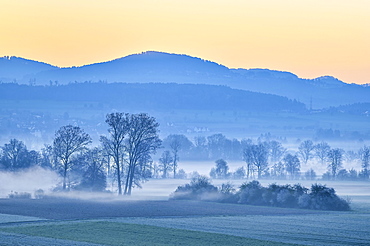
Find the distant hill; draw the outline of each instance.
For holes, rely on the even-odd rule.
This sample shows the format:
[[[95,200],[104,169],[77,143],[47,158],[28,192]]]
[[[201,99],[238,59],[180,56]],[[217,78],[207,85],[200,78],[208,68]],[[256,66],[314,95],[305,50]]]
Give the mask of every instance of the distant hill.
[[[284,97],[235,89],[223,86],[185,84],[145,83],[74,83],[66,85],[52,86],[38,86],[20,85],[11,83],[9,84],[0,84],[0,101],[27,102],[43,102],[46,104],[51,101],[56,102],[91,102],[109,105],[109,108],[125,108],[125,110],[217,110],[238,110],[250,112],[293,112],[297,113],[306,111],[304,104],[298,102]]]
[[[325,76],[314,79],[302,79],[291,73],[264,69],[231,69],[216,63],[191,56],[149,51],[140,54],[136,54],[106,62],[71,68],[56,68],[46,64],[33,62],[38,65],[39,71],[26,69],[22,72],[23,66],[17,65],[23,63],[9,63],[10,60],[4,59],[3,62],[8,62],[7,66],[9,71],[20,71],[13,76],[23,77],[17,82],[26,83],[32,82],[39,85],[47,85],[51,83],[63,84],[88,81],[93,82],[103,81],[110,83],[116,82],[135,83],[166,83],[226,85],[232,88],[279,95],[298,100],[304,103],[309,107],[320,108],[346,104],[370,102],[370,87],[352,84],[348,84],[330,76]],[[0,77],[8,77],[12,74],[3,75],[2,63],[0,65]]]
[[[71,82],[87,82],[85,81],[96,82],[103,81],[108,82],[149,83],[153,82],[170,83],[191,83],[218,84],[227,85],[225,81],[230,75],[230,70],[226,67],[213,62],[207,61],[197,58],[184,55],[171,54],[151,51],[128,56],[110,61],[88,65],[80,67],[62,68],[58,70],[41,72],[35,76],[39,84],[48,84],[50,80],[57,81],[61,84],[65,84]]]
[[[45,63],[39,62],[18,57],[6,57],[0,57],[0,82],[12,82],[31,83],[35,83],[35,78],[37,74],[43,71],[57,70],[60,68]]]

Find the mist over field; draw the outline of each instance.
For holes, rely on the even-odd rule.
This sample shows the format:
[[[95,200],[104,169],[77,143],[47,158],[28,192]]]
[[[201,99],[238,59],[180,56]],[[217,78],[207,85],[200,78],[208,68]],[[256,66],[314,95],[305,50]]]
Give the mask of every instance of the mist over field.
[[[38,167],[37,167],[17,172],[0,171],[0,197],[4,198],[15,192],[26,192],[32,194],[33,197],[36,190],[43,189],[46,193],[50,193],[56,186],[60,180],[60,178],[55,172]]]
[[[218,159],[224,159],[231,176],[241,168],[248,168],[244,151],[247,145],[261,143],[265,144],[269,150],[268,165],[262,170],[264,179],[275,180],[277,164],[284,162],[283,158],[288,154],[299,157],[298,180],[303,179],[306,172],[313,170],[315,174],[314,180],[319,179],[324,175],[330,181],[328,163],[325,156],[319,160],[318,151],[312,148],[321,143],[328,143],[330,149],[341,150],[341,159],[337,171],[343,170],[343,180],[351,169],[359,176],[363,166],[359,151],[370,143],[369,104],[370,92],[368,87],[345,83],[329,76],[308,80],[302,79],[292,73],[265,69],[231,69],[216,63],[189,56],[159,52],[143,52],[107,62],[72,68],[58,68],[47,64],[15,57],[6,57],[1,60],[1,65],[7,68],[0,85],[0,127],[0,143],[2,147],[2,168],[5,172],[19,169],[11,164],[9,155],[12,138],[17,140],[27,154],[21,162],[22,168],[40,166],[53,171],[55,176],[68,178],[69,185],[79,187],[93,157],[108,153],[91,153],[91,157],[80,155],[86,164],[78,169],[72,159],[77,157],[77,153],[72,154],[71,165],[63,175],[59,159],[54,157],[56,132],[64,126],[69,125],[78,127],[89,136],[89,147],[102,148],[101,136],[108,137],[109,126],[105,123],[107,114],[122,112],[134,115],[143,112],[154,118],[159,125],[156,130],[159,138],[164,141],[162,146],[156,146],[150,154],[148,175],[133,186],[138,187],[145,179],[171,178],[171,172],[164,171],[163,154],[169,150],[168,166],[174,158],[182,172],[181,178],[189,179],[199,174],[209,176]],[[106,176],[106,186],[110,192],[116,193],[113,159],[101,158],[100,169]],[[179,136],[183,139],[178,148],[178,156],[174,157],[170,141],[170,136]],[[306,157],[300,146],[308,140],[313,144]],[[255,169],[251,169],[251,175],[248,179],[257,178]],[[283,178],[289,180],[289,174],[286,169]],[[54,178],[45,178],[45,183]]]
[[[260,245],[305,244],[330,245],[362,245],[370,240],[368,232],[370,207],[370,91],[368,86],[349,84],[329,76],[312,79],[303,79],[289,72],[260,69],[231,69],[219,64],[190,56],[155,52],[145,52],[102,63],[70,68],[60,68],[43,63],[14,57],[6,57],[0,60],[0,85],[0,238],[9,244],[50,245],[50,239],[62,246],[77,242],[120,245],[124,240],[144,245],[149,241],[168,244],[202,245],[205,241],[213,244]],[[103,234],[90,235],[92,230]]]

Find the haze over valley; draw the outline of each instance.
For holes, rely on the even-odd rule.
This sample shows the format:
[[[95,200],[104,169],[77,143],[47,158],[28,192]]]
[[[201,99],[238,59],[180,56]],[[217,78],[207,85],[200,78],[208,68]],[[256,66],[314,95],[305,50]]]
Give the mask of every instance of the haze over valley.
[[[62,122],[81,122],[90,133],[96,132],[101,133],[102,129],[98,126],[106,114],[113,111],[136,112],[151,112],[160,122],[163,135],[177,133],[194,135],[198,132],[222,133],[239,139],[258,136],[268,132],[279,137],[316,138],[320,130],[340,131],[339,139],[364,140],[369,138],[369,126],[368,122],[370,90],[366,85],[348,84],[329,76],[317,78],[312,80],[302,79],[291,73],[259,69],[231,69],[213,62],[188,56],[158,52],[145,52],[107,62],[71,68],[58,68],[47,64],[15,57],[1,58],[0,63],[2,117],[1,124],[11,128],[2,128],[4,132],[2,138],[12,130],[14,137],[22,133],[41,135],[47,139],[52,135],[58,126],[50,122],[56,120]]]
[[[356,245],[367,241],[370,237],[363,231],[347,236],[348,227],[357,228],[366,219],[370,209],[368,186],[370,173],[370,88],[366,85],[348,84],[328,75],[314,79],[302,79],[292,73],[265,69],[231,69],[216,63],[189,56],[149,51],[102,63],[70,68],[61,68],[35,61],[14,57],[5,57],[0,60],[0,234],[10,246],[13,242],[35,245],[35,237],[42,237],[42,243],[48,246],[50,237],[62,245],[68,245],[68,240],[117,245],[131,237],[139,245],[148,241],[144,236],[136,237],[130,231],[137,227],[151,239],[166,244],[171,240],[186,242],[192,245],[215,241],[221,245],[227,242],[258,245],[291,243],[302,244],[337,235],[334,241],[322,241],[322,245],[334,245],[340,242]],[[265,230],[262,237],[260,231],[282,218],[295,226],[302,224],[316,236],[308,236],[288,226],[281,226],[278,231]],[[317,232],[315,224],[304,222],[308,214],[321,219],[326,232]],[[89,230],[106,231],[108,227],[127,234],[91,236]],[[154,235],[164,235],[163,228],[176,231],[179,235],[156,239]],[[68,222],[63,227],[53,220],[66,220],[75,219],[80,226]],[[30,223],[25,227],[9,227],[8,222]],[[49,220],[52,226],[45,230],[40,221]],[[267,216],[269,221],[251,218],[259,215]],[[347,220],[353,220],[354,210],[357,216],[353,225],[348,225]],[[226,224],[225,230],[217,229],[217,223]],[[333,221],[342,228],[331,230]],[[13,235],[28,235],[21,239]],[[252,225],[258,229],[244,229]],[[235,227],[240,224],[244,227],[240,230]],[[193,235],[193,230],[202,235]]]
[[[340,245],[370,245],[370,52],[369,17],[370,1],[322,0],[298,1],[291,0],[237,1],[102,0],[57,1],[35,0],[0,0],[0,245],[50,246],[120,245],[229,245],[281,246],[300,245],[335,246]]]

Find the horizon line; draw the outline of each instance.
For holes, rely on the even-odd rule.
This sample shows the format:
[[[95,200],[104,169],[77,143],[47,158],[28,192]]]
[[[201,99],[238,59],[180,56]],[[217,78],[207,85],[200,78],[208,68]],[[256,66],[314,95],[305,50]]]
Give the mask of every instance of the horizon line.
[[[340,79],[332,75],[328,74],[323,75],[316,77],[301,77],[296,73],[285,70],[281,70],[259,67],[252,67],[248,68],[238,67],[229,67],[220,63],[210,60],[206,59],[196,56],[189,55],[184,53],[176,53],[163,51],[149,50],[133,53],[119,57],[117,57],[112,59],[88,63],[82,65],[62,66],[57,65],[44,61],[26,57],[14,55],[5,55],[1,57],[10,60],[9,58],[19,58],[27,60],[41,63],[55,67],[61,69],[76,68],[80,68],[86,66],[106,63],[125,58],[131,56],[136,55],[140,55],[151,52],[158,53],[173,55],[177,55],[181,56],[181,55],[193,58],[200,59],[206,62],[214,63],[218,65],[223,66],[229,69],[243,69],[247,70],[258,69],[263,69],[271,71],[284,72],[290,73],[297,76],[300,79],[314,80],[320,78],[327,77],[331,77],[340,81],[346,84],[365,85],[370,85],[370,82],[360,83],[350,83]]]

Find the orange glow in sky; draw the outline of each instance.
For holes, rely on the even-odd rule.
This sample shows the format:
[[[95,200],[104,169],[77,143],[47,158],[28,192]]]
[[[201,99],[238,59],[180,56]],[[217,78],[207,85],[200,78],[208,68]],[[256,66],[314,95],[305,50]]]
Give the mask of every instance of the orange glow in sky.
[[[0,0],[0,56],[17,56],[40,61],[63,67],[75,66],[111,60],[131,54],[151,50],[191,55],[216,62],[232,68],[266,68],[293,72],[302,78],[312,78],[325,75],[331,75],[348,83],[370,83],[370,0],[247,0],[137,0],[133,1],[117,0]]]

